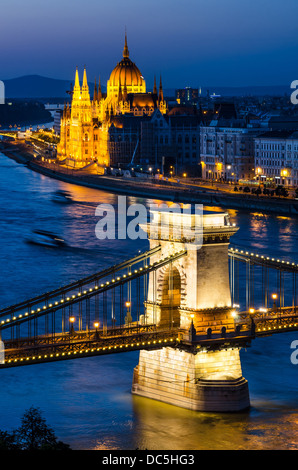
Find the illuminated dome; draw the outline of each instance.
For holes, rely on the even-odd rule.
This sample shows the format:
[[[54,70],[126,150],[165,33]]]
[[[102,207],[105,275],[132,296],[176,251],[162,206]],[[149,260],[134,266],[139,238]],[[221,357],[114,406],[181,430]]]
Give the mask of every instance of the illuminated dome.
[[[108,96],[118,96],[119,90],[119,86],[120,84],[123,92],[125,85],[127,89],[127,93],[146,93],[146,86],[145,81],[140,71],[137,66],[133,63],[129,57],[129,53],[127,45],[127,38],[125,34],[125,44],[123,52],[123,58],[117,65],[113,70],[107,83],[107,92]]]

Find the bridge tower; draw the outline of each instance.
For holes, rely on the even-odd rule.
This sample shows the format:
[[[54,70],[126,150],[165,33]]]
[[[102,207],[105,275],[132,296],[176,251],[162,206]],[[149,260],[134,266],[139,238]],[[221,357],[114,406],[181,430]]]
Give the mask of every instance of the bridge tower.
[[[243,379],[240,358],[241,341],[236,341],[235,326],[230,292],[228,250],[230,237],[239,229],[230,224],[228,214],[224,212],[184,213],[156,210],[153,215],[153,222],[147,228],[151,248],[161,244],[161,251],[150,258],[151,263],[185,249],[185,256],[150,274],[149,280],[145,322],[157,324],[159,329],[172,328],[179,331],[179,340],[175,347],[165,347],[161,349],[148,351],[140,351],[139,363],[134,370],[132,393],[189,409],[202,411],[225,412],[238,411],[248,408],[250,404],[247,380]]]

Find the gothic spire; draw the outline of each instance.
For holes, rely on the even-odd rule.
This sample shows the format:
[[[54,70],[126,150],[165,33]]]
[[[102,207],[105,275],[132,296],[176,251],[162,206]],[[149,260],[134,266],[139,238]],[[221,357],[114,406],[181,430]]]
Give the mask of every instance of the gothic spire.
[[[75,82],[74,89],[80,89],[79,77],[78,68],[79,67],[76,67]]]
[[[125,30],[125,43],[123,53],[123,58],[128,58],[129,56],[129,52],[127,44],[127,34]]]
[[[82,101],[86,101],[89,102],[90,100],[89,88],[87,78],[86,67],[84,67],[83,81],[82,86],[82,91],[81,95],[82,97]]]
[[[72,99],[75,104],[78,104],[79,101],[81,96],[81,89],[79,80],[79,76],[78,67],[76,67],[75,80],[75,82],[72,94]]]
[[[94,102],[98,101],[98,95],[97,90],[96,79],[95,77],[94,85],[94,89],[93,100]]]
[[[157,96],[157,89],[156,80],[156,76],[154,76],[154,81],[153,94],[156,94]]]
[[[158,102],[164,101],[164,98],[162,84],[162,79],[160,75],[159,95],[158,100],[160,101]]]
[[[97,95],[98,101],[101,101],[102,97],[101,85],[100,78],[99,76],[98,91]]]
[[[85,89],[88,87],[87,76],[86,70],[86,66],[84,66],[83,81],[82,85],[82,89],[86,88]]]

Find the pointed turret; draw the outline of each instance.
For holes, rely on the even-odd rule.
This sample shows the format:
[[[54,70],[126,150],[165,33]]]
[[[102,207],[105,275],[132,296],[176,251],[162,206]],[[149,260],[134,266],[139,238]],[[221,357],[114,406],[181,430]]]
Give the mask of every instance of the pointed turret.
[[[127,44],[127,34],[125,30],[125,43],[123,53],[123,58],[128,58],[129,56],[129,52]]]
[[[159,93],[158,100],[159,102],[163,102],[164,100],[163,90],[162,85],[162,79],[160,75],[160,77]]]
[[[97,102],[98,100],[98,95],[96,82],[96,78],[95,77],[94,86],[94,91],[93,98],[93,102]]]
[[[76,89],[80,89],[79,75],[78,71],[78,67],[76,67],[75,81],[74,90]]]
[[[89,89],[87,78],[86,67],[84,67],[83,81],[82,85],[81,94],[82,98],[82,102],[90,102],[90,98]]]
[[[81,89],[79,80],[79,76],[78,67],[76,67],[75,80],[75,82],[72,94],[73,102],[73,103],[77,104],[80,99],[81,95]]]
[[[98,97],[98,101],[101,101],[102,97],[101,85],[100,78],[99,76],[98,90],[97,97]]]
[[[157,89],[156,80],[156,76],[154,76],[154,81],[153,94],[156,94],[157,96]]]

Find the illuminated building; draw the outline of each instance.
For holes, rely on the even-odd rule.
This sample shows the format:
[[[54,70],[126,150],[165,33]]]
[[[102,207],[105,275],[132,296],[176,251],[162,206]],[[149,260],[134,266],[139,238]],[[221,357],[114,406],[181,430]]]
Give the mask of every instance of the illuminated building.
[[[215,104],[214,114],[208,126],[201,126],[200,137],[202,176],[205,179],[236,182],[240,180],[253,180],[255,173],[254,166],[254,137],[265,131],[259,127],[249,127],[243,119],[238,118],[234,105],[227,103]]]
[[[112,162],[110,152],[116,148],[116,154],[118,149],[110,136],[112,128],[123,129],[123,116],[145,118],[152,115],[157,109],[162,115],[167,113],[167,104],[164,97],[161,77],[158,91],[155,79],[153,92],[147,92],[145,80],[137,66],[130,60],[126,34],[122,59],[113,70],[107,83],[107,95],[102,94],[100,82],[94,89],[93,98],[91,99],[88,85],[86,68],[84,69],[82,85],[80,85],[78,68],[76,71],[71,106],[65,106],[61,121],[60,142],[57,148],[57,157],[59,161],[76,168],[80,168],[96,162],[99,168],[103,169],[111,164],[117,163],[117,158]],[[136,144],[135,140],[128,150],[130,160]]]
[[[267,183],[279,184],[287,186],[298,186],[298,132],[291,130],[273,130],[262,134],[255,138],[255,153],[256,177],[260,182]]]

